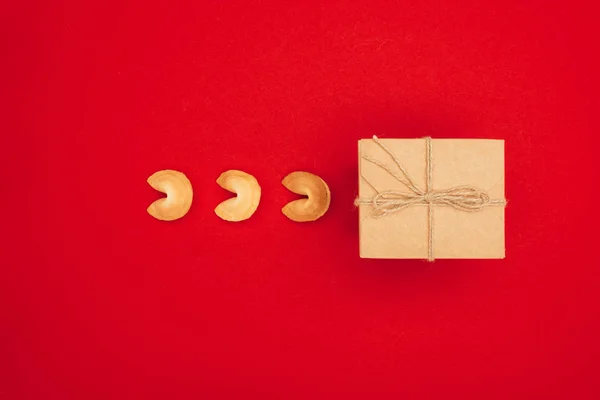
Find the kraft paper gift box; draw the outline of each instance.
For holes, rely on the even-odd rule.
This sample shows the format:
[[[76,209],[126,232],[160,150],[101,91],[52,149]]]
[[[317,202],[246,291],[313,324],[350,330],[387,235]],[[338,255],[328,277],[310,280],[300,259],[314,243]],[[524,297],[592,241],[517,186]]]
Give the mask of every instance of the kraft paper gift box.
[[[360,257],[365,258],[384,258],[427,259],[431,261],[436,258],[505,258],[504,214],[506,202],[504,190],[504,141],[480,139],[380,139],[374,138],[359,140],[359,193],[355,203],[359,208]]]

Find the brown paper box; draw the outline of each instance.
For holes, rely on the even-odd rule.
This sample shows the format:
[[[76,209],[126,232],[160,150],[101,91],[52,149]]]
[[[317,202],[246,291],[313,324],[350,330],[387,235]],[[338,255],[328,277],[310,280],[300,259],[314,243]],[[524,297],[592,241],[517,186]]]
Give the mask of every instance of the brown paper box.
[[[490,199],[504,200],[504,140],[458,139],[431,139],[431,163],[432,169],[430,189],[438,190],[467,185],[484,191]],[[468,212],[445,206],[432,205],[432,249],[435,258],[505,258],[504,206],[487,207],[475,212]],[[392,258],[419,259],[428,258],[429,239],[428,208],[427,204],[419,204],[376,218],[372,205],[360,204],[359,209],[360,258]],[[391,157],[372,139],[359,140],[359,199],[371,198],[378,193],[361,177],[364,176],[378,191],[391,190],[406,192],[410,191],[384,170],[362,158],[367,156],[384,164],[396,172],[398,168]],[[427,165],[426,139],[380,139],[383,145],[387,147],[396,157],[418,187],[425,188]]]

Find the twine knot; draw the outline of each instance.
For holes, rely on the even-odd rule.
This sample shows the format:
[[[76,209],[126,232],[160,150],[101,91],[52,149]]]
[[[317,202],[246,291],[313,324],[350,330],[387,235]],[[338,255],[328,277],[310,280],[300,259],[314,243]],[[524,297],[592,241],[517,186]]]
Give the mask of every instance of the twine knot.
[[[423,193],[419,193],[405,192],[390,190],[380,192],[370,199],[356,199],[355,205],[370,204],[376,214],[382,216],[386,214],[400,211],[407,207],[415,205],[448,206],[463,211],[478,211],[486,207],[491,201],[489,196],[484,192],[469,186],[458,186],[444,190],[433,190]]]

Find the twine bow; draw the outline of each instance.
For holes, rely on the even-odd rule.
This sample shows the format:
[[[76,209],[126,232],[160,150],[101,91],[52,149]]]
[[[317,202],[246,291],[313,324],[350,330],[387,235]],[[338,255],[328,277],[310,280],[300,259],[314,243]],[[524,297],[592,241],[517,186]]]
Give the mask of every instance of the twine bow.
[[[476,212],[490,206],[506,206],[506,200],[491,200],[488,194],[471,186],[458,186],[441,190],[435,190],[431,188],[432,174],[432,139],[428,137],[424,138],[426,142],[426,177],[424,190],[418,187],[395,156],[377,137],[373,136],[374,142],[380,146],[394,161],[401,173],[399,174],[377,160],[363,155],[363,159],[383,169],[407,188],[410,192],[392,190],[380,191],[373,186],[366,177],[362,176],[366,183],[376,191],[376,195],[371,198],[356,198],[355,205],[368,205],[372,206],[375,218],[380,218],[392,213],[398,212],[415,205],[424,205],[428,207],[428,261],[434,261],[433,240],[433,206],[445,206],[467,212]]]

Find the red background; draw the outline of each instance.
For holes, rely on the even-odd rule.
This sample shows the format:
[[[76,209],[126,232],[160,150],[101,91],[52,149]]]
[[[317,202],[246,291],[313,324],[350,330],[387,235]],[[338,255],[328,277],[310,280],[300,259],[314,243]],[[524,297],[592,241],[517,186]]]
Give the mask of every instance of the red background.
[[[1,399],[190,398],[338,398],[599,399],[600,274],[595,250],[598,224],[598,49],[599,23],[591,2],[392,2],[375,1],[290,4],[277,1],[152,2],[12,2],[2,7],[1,126],[0,393]],[[352,204],[357,188],[357,140],[374,134],[384,137],[473,137],[506,139],[507,259],[438,261],[362,260],[358,257],[357,214]],[[329,182],[333,198],[329,213],[315,224],[296,224],[284,218],[279,209],[294,196],[279,184],[283,176],[298,169],[314,172]],[[160,196],[145,183],[148,175],[165,167],[185,171],[194,186],[195,198],[188,216],[171,224],[148,217],[145,207]],[[217,218],[212,209],[229,195],[213,182],[222,171],[233,168],[254,174],[264,190],[260,208],[250,220],[232,225]]]

